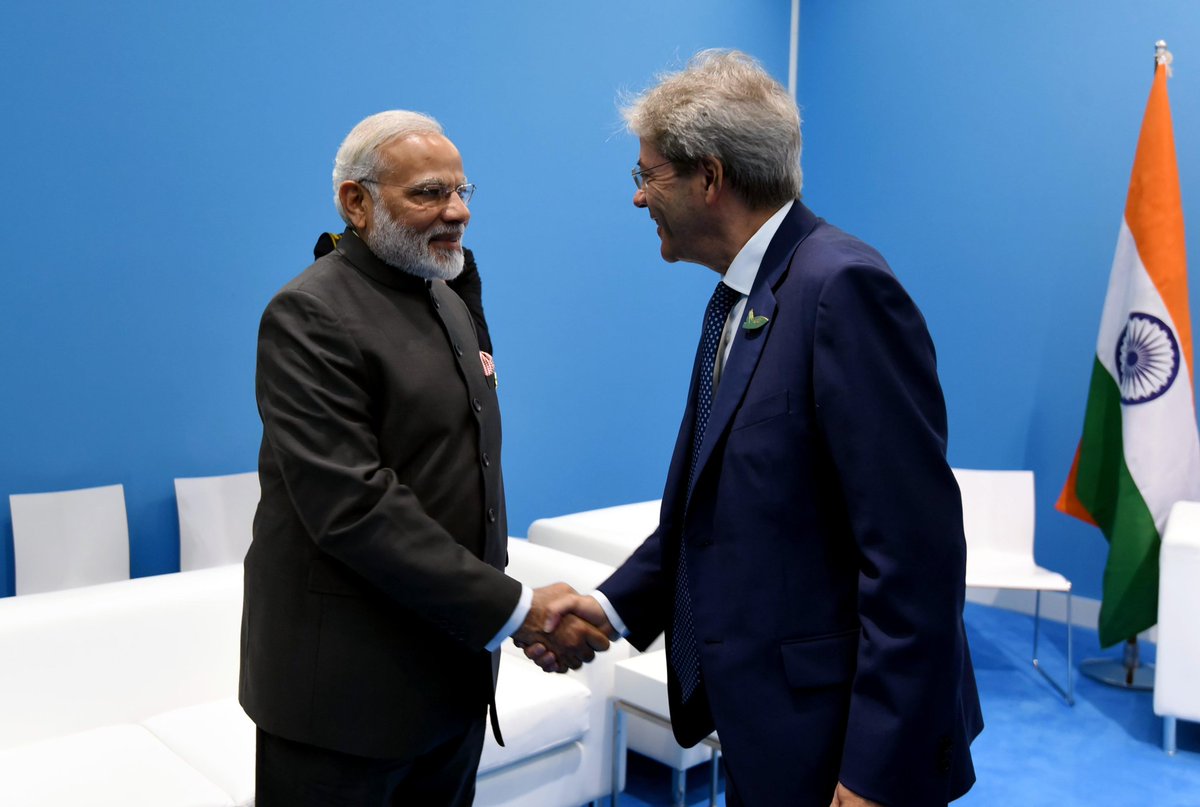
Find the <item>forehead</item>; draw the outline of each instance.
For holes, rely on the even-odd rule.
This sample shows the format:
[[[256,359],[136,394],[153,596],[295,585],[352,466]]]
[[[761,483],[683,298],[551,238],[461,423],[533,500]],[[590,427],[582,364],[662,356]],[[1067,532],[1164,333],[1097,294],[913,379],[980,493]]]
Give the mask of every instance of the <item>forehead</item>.
[[[457,183],[463,181],[463,170],[461,156],[452,142],[442,135],[431,133],[422,133],[395,139],[385,144],[380,150],[380,169],[390,180],[404,183],[413,182],[423,179],[437,179]]]
[[[667,161],[660,151],[644,138],[639,138],[639,163],[641,168],[648,168],[652,166],[658,165]]]

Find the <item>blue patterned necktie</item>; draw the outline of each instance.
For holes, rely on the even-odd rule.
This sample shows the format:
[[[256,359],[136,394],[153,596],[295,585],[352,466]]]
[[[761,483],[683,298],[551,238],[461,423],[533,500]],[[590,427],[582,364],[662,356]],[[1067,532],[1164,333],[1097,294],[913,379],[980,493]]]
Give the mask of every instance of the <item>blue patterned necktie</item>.
[[[692,484],[711,409],[713,390],[713,375],[725,323],[731,309],[740,296],[739,292],[721,282],[714,291],[706,310],[698,359],[690,466],[685,497],[685,512],[690,501]],[[679,539],[679,553],[676,576],[671,655],[671,663],[681,686],[682,701],[687,702],[695,691],[700,679],[700,669],[687,570],[686,542],[681,532]]]

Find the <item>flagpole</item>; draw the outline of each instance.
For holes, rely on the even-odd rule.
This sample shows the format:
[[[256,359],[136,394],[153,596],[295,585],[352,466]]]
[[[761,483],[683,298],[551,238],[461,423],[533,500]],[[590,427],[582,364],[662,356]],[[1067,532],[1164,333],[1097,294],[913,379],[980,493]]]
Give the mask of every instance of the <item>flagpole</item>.
[[[1080,664],[1080,671],[1089,678],[1116,687],[1139,691],[1153,690],[1155,675],[1154,665],[1141,662],[1137,635],[1126,640],[1121,659],[1101,658],[1083,660]],[[1166,40],[1158,40],[1155,44],[1154,71],[1161,64],[1166,71],[1167,77],[1171,76],[1172,55],[1167,49]]]

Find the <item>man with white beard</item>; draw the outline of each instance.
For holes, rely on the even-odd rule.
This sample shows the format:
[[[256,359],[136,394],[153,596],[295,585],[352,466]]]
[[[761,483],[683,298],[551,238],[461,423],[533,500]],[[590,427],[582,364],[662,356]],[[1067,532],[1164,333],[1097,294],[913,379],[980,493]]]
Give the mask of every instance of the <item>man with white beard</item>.
[[[467,182],[460,155],[437,122],[416,112],[390,111],[368,117],[352,130],[338,151],[333,174],[334,203],[348,227],[339,237],[322,236],[315,262],[270,300],[259,328],[256,391],[263,432],[259,461],[261,496],[245,566],[240,702],[257,726],[257,806],[471,805],[489,705],[496,739],[502,743],[493,708],[498,646],[510,634],[521,643],[552,643],[565,668],[579,666],[609,644],[606,635],[578,618],[545,635],[546,604],[569,588],[561,584],[534,591],[505,575],[507,529],[500,463],[501,440],[493,361],[480,347],[478,280],[467,284],[470,306],[449,285],[464,268],[463,236],[474,186]]]

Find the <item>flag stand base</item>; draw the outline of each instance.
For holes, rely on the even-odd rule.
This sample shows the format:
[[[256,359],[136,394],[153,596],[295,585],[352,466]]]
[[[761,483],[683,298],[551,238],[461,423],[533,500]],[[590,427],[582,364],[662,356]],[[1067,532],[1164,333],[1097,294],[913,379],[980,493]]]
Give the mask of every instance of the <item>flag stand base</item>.
[[[1153,690],[1155,674],[1154,664],[1139,664],[1133,668],[1132,682],[1130,681],[1125,664],[1119,659],[1087,659],[1080,663],[1080,671],[1090,678],[1112,686],[1135,691]]]

